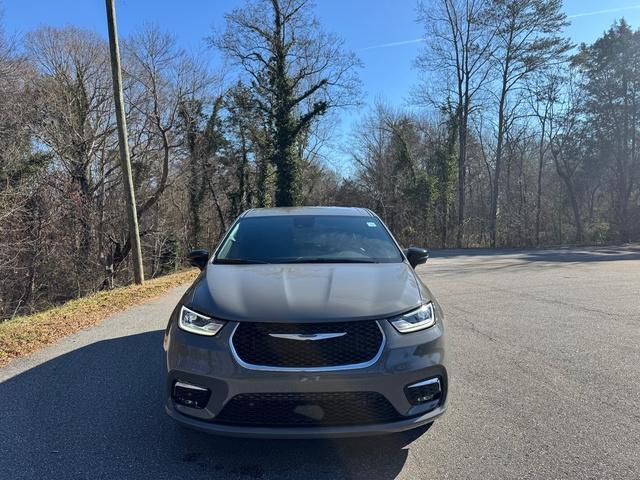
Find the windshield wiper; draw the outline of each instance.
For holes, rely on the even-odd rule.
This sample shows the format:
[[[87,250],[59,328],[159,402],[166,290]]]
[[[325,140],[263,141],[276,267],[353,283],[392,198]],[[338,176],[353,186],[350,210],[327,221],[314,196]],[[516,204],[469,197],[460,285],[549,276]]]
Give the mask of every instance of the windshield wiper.
[[[248,264],[246,265],[253,264],[266,264],[270,263],[265,261],[259,260],[242,259],[234,258],[229,258],[227,259],[215,259],[213,263],[216,264]]]
[[[282,261],[285,263],[379,263],[374,260],[370,259],[363,259],[341,258],[327,258],[319,257],[317,258],[300,258],[289,260]]]

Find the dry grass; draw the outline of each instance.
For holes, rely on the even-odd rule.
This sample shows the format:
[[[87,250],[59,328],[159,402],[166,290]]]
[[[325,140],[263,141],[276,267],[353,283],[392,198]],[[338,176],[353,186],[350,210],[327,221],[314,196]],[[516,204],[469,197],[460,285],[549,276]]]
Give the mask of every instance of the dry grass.
[[[27,355],[66,336],[99,323],[110,315],[136,305],[163,294],[172,288],[194,280],[199,271],[193,269],[161,277],[148,281],[143,286],[133,285],[100,292],[75,300],[70,301],[58,307],[31,315],[18,317],[0,323],[0,367],[7,364],[14,358]]]

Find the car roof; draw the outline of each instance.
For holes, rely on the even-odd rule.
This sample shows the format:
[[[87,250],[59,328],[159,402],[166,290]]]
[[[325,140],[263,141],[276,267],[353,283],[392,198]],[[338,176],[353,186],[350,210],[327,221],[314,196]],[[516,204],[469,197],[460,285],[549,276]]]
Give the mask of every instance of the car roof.
[[[313,206],[307,206],[303,207],[286,207],[264,208],[256,208],[245,211],[241,217],[254,217],[277,216],[304,215],[327,216],[365,216],[370,217],[375,215],[369,209],[354,207]]]

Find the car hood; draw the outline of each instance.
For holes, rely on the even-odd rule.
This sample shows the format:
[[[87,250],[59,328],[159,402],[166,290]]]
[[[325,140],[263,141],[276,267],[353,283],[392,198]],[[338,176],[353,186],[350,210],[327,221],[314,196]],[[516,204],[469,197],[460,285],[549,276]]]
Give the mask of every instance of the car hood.
[[[404,263],[380,263],[373,264],[218,265],[209,264],[192,299],[194,307],[219,318],[234,321],[301,322],[351,320],[388,317],[411,309],[421,304],[421,289],[411,267]]]

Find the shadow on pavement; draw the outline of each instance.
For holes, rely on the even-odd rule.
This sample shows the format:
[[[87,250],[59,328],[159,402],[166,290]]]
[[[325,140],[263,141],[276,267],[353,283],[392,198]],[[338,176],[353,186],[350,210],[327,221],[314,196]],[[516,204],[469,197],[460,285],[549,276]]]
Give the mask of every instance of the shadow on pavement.
[[[502,257],[506,255],[510,255],[523,262],[565,262],[572,263],[627,260],[640,260],[640,246],[622,246],[620,247],[594,247],[547,249],[456,249],[434,250],[430,252],[430,256],[434,258],[478,257]]]
[[[404,466],[408,453],[398,439],[361,439],[334,441],[286,441],[234,439],[217,437],[181,428],[165,415],[163,408],[163,373],[162,330],[95,343],[56,358],[12,378],[0,384],[0,478],[186,478],[263,479],[272,478],[395,478]]]

